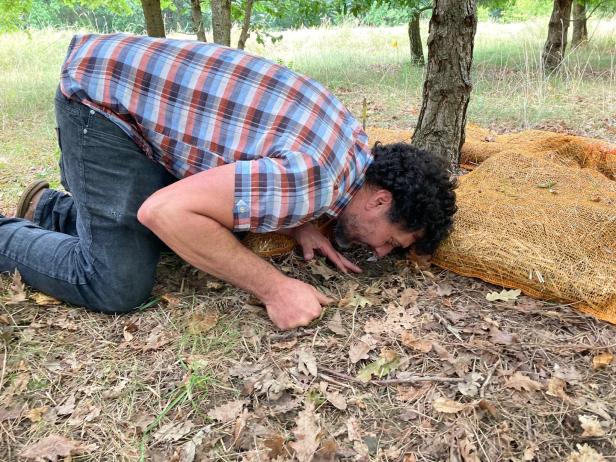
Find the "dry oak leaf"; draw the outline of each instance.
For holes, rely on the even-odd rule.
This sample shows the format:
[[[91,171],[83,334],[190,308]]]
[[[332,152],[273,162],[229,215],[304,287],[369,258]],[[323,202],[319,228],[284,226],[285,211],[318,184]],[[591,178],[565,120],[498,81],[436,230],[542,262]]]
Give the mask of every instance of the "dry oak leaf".
[[[25,291],[25,287],[20,273],[16,270],[12,278],[12,282],[10,286],[8,291],[9,295],[9,300],[5,303],[8,305],[17,304],[26,300],[27,298]]]
[[[35,293],[31,295],[31,297],[35,302],[38,305],[58,305],[62,303],[61,301],[45,294],[38,292]]]
[[[439,412],[450,414],[454,414],[465,410],[472,406],[468,404],[461,403],[442,397],[440,397],[435,399],[432,403],[433,409]]]
[[[312,274],[322,276],[324,280],[328,280],[336,276],[338,274],[327,265],[322,258],[312,259],[308,264],[308,266]]]
[[[76,401],[75,395],[74,394],[65,400],[63,404],[56,406],[55,411],[58,416],[69,415],[73,413],[75,409],[75,405]]]
[[[95,450],[99,447],[95,444],[82,445],[82,444],[59,435],[50,435],[27,448],[19,455],[22,457],[45,461],[46,460],[53,462],[58,461],[58,457],[68,457],[74,455],[86,454]]]
[[[573,451],[569,456],[566,462],[607,462],[606,458],[591,447],[586,444],[581,445],[577,443],[577,451]]]
[[[427,339],[419,339],[414,336],[410,330],[404,330],[401,335],[401,341],[403,345],[423,353],[427,353],[432,350],[432,344],[431,340]]]
[[[219,312],[215,309],[209,309],[204,312],[200,313],[194,313],[190,318],[188,324],[188,330],[190,334],[197,335],[201,335],[206,333],[211,330],[217,325],[219,317]]]
[[[245,401],[243,400],[233,400],[214,408],[209,411],[207,415],[211,418],[219,421],[223,423],[229,422],[234,420],[241,414]]]
[[[376,348],[377,344],[376,340],[369,334],[366,334],[360,338],[358,342],[352,344],[349,350],[349,357],[352,363],[354,364],[363,359],[368,359],[369,357],[368,352]]]
[[[49,408],[46,406],[41,406],[43,407],[39,407],[31,409],[26,413],[25,417],[28,419],[33,423],[39,422],[42,420],[43,416],[48,410]]]
[[[313,458],[315,453],[319,447],[319,443],[318,439],[320,435],[320,419],[319,415],[315,413],[314,404],[311,400],[306,399],[304,409],[298,413],[295,430],[294,428],[293,433],[296,441],[290,443],[290,447],[295,451],[295,455],[300,462],[310,462]]]
[[[179,440],[185,436],[191,431],[194,426],[193,421],[187,420],[189,421],[174,422],[170,422],[164,425],[157,430],[153,435],[153,440],[156,442],[174,442]]]
[[[566,393],[564,389],[566,385],[566,381],[560,378],[556,377],[552,377],[548,380],[548,384],[546,394],[550,396],[558,397],[564,401],[571,401],[570,397]]]
[[[500,330],[494,326],[491,326],[490,331],[490,339],[493,343],[497,344],[506,345],[510,345],[519,341],[517,335],[508,332],[504,332]]]
[[[311,375],[316,377],[318,372],[316,359],[312,350],[303,348],[298,351],[298,371],[306,375]]]
[[[348,333],[342,322],[341,316],[339,311],[336,311],[329,321],[327,322],[326,327],[333,332],[338,335],[344,336]]]
[[[535,381],[520,372],[516,372],[506,381],[504,386],[507,388],[512,388],[519,391],[525,390],[528,391],[534,391],[541,390],[544,386],[539,382]]]
[[[319,382],[319,389],[321,393],[325,398],[329,402],[338,409],[343,411],[347,409],[347,403],[346,399],[342,394],[337,391],[328,391],[328,382]]]
[[[93,405],[90,403],[85,401],[81,401],[69,418],[66,424],[73,426],[78,426],[91,421],[98,417],[101,412],[101,408]]]
[[[600,437],[605,436],[605,431],[601,424],[595,416],[585,415],[579,415],[578,418],[580,422],[582,429],[584,430],[581,436],[584,437]]]
[[[612,353],[607,352],[603,352],[593,357],[592,362],[592,366],[593,370],[604,368],[608,366],[613,362],[614,356]]]
[[[142,346],[133,346],[133,348],[141,349],[141,351],[145,352],[158,349],[172,341],[167,335],[162,325],[157,325],[151,332],[148,336],[146,340],[146,344]]]
[[[516,300],[521,294],[521,290],[517,289],[511,290],[505,290],[505,289],[500,292],[491,292],[486,295],[486,299],[489,301],[509,301]]]
[[[417,300],[419,293],[416,289],[412,288],[406,288],[400,295],[399,299],[399,303],[402,307],[406,307],[415,304]]]
[[[22,407],[15,406],[8,408],[0,407],[0,422],[8,420],[12,420],[20,418],[22,414],[24,406]]]
[[[404,402],[412,402],[425,396],[432,387],[432,383],[425,383],[418,387],[410,385],[400,385],[396,386],[396,400]]]

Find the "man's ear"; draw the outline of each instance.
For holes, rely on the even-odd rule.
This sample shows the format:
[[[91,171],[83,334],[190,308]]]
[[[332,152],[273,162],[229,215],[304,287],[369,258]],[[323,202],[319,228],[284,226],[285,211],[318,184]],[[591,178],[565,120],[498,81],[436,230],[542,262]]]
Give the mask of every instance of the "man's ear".
[[[382,207],[390,208],[393,198],[391,192],[385,189],[376,189],[372,191],[368,200],[366,203],[366,208],[370,209]]]

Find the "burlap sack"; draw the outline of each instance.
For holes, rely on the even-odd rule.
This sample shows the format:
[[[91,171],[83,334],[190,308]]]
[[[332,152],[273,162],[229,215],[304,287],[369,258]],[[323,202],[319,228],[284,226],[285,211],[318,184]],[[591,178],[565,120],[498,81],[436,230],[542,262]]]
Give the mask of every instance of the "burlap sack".
[[[529,156],[524,152],[512,150],[492,156],[474,171],[462,177],[457,193],[459,210],[456,216],[454,231],[438,250],[432,261],[437,265],[463,275],[476,277],[501,286],[519,288],[528,295],[549,300],[568,303],[603,320],[616,323],[616,183],[595,170],[566,167],[544,159]]]

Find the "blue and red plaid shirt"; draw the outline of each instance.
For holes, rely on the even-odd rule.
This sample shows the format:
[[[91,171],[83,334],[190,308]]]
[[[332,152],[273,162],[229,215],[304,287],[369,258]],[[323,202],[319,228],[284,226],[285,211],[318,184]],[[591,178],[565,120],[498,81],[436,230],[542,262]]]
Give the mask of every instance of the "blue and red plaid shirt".
[[[365,171],[372,159],[365,132],[340,101],[319,83],[263,58],[254,56],[239,50],[202,42],[120,35],[78,35],[73,38],[61,74],[61,90],[64,95],[102,113],[122,128],[150,158],[160,163],[176,177],[181,178],[228,163],[235,163],[234,229],[265,232],[298,226],[323,214],[336,217],[363,182]]]

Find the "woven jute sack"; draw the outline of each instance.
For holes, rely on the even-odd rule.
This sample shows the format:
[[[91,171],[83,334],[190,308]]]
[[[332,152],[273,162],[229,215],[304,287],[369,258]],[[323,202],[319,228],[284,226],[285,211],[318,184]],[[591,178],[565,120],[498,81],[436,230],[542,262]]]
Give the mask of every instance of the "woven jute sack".
[[[600,319],[616,324],[616,182],[594,169],[565,166],[518,150],[510,150],[491,156],[472,172],[460,178],[457,194],[459,211],[456,215],[454,230],[438,250],[432,261],[437,265],[463,275],[474,277],[505,287],[520,288],[526,295],[569,304]]]

